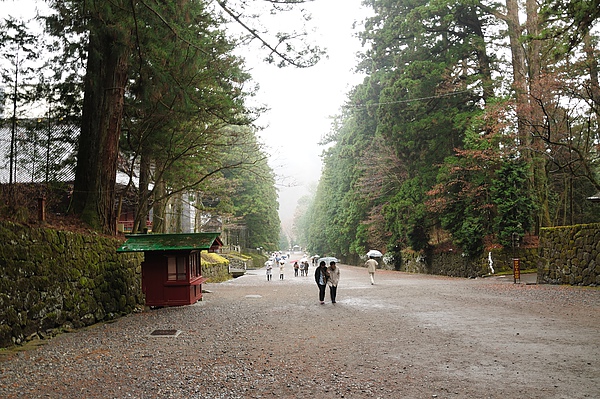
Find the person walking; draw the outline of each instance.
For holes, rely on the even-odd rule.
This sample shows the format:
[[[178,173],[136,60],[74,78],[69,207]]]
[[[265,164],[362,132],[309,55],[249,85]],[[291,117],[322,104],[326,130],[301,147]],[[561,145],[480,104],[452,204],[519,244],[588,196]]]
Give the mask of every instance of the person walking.
[[[271,281],[272,277],[272,266],[273,262],[269,260],[265,263],[266,267],[266,271],[267,281]]]
[[[337,286],[338,286],[340,275],[340,269],[336,265],[336,261],[331,261],[329,266],[327,270],[329,277],[327,283],[329,287],[330,291],[330,295],[332,303],[336,303]]]
[[[298,277],[299,266],[297,261],[296,263],[295,261],[294,265],[294,269],[295,277]]]
[[[376,269],[378,265],[378,262],[371,256],[370,255],[369,260],[366,261],[365,265],[367,268],[370,277],[371,283],[372,286],[374,283],[374,277]]]
[[[280,280],[283,280],[284,278],[284,271],[285,261],[280,261],[279,266]]]
[[[325,294],[327,283],[327,269],[325,261],[321,261],[319,265],[315,271],[315,280],[319,290],[319,299],[321,304],[324,304]]]

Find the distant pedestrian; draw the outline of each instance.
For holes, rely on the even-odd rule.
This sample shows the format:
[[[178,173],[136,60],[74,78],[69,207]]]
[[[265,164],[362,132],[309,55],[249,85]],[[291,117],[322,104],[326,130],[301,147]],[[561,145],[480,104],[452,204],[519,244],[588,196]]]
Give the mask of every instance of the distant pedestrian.
[[[265,263],[266,269],[266,271],[267,281],[271,281],[272,277],[272,267],[273,263],[272,261],[268,261]]]
[[[327,269],[325,261],[321,261],[319,265],[315,271],[315,280],[319,290],[319,299],[321,304],[324,304],[325,294],[327,283]]]
[[[308,276],[309,274],[309,264],[306,260],[306,262],[304,262],[305,274],[305,276]]]
[[[330,290],[330,295],[332,303],[336,303],[337,286],[338,286],[340,275],[340,269],[336,265],[336,261],[331,261],[328,270],[327,268],[328,275],[328,279],[327,284]]]
[[[295,277],[298,277],[299,268],[300,268],[297,261],[296,263],[295,261],[294,265],[294,269]]]
[[[369,260],[366,261],[365,265],[367,268],[370,277],[371,283],[372,286],[374,283],[374,277],[376,269],[378,265],[378,262],[374,259],[375,258],[371,256],[370,255]]]
[[[283,280],[284,278],[284,268],[285,262],[281,261],[283,262],[280,262],[279,266],[280,280]]]

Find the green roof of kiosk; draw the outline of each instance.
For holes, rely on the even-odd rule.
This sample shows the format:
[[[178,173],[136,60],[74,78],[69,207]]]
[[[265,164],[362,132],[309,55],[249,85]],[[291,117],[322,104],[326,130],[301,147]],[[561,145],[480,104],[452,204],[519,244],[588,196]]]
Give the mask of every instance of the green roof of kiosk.
[[[127,241],[118,248],[116,252],[137,252],[160,251],[189,250],[208,250],[221,233],[189,233],[187,234],[144,234],[126,235]]]

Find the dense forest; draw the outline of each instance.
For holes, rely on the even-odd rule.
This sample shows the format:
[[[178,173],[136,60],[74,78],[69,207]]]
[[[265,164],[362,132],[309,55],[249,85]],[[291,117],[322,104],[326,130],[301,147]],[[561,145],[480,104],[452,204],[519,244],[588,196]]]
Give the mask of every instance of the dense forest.
[[[323,52],[316,46],[307,45],[304,32],[279,32],[262,26],[260,16],[296,11],[301,18],[309,18],[300,7],[303,0],[263,1],[260,7],[247,0],[225,1],[111,1],[49,0],[36,3],[48,9],[35,17],[44,31],[32,29],[30,22],[7,17],[0,21],[0,52],[4,109],[3,132],[12,131],[10,142],[10,184],[19,183],[14,171],[25,155],[17,125],[26,123],[25,116],[35,106],[42,108],[41,115],[35,117],[48,119],[48,125],[69,123],[68,135],[46,139],[48,148],[58,145],[53,141],[70,142],[76,149],[71,156],[59,160],[73,163],[74,178],[68,212],[102,233],[114,234],[125,197],[135,206],[133,232],[144,232],[151,211],[153,232],[171,232],[164,221],[167,206],[176,206],[185,198],[205,219],[216,215],[233,228],[244,228],[247,247],[274,250],[279,247],[280,227],[274,171],[269,167],[264,146],[257,137],[256,119],[264,109],[249,106],[247,101],[257,89],[236,50],[243,46],[254,46],[264,53],[265,62],[277,63],[281,67],[308,67],[317,62]],[[14,213],[19,204],[17,199],[9,198],[5,213]],[[118,177],[126,176],[124,190],[117,187]]]
[[[356,69],[365,75],[363,82],[353,88],[324,143],[323,173],[316,191],[302,199],[294,222],[299,241],[313,252],[337,256],[343,259],[357,258],[372,247],[395,256],[405,249],[420,251],[439,245],[450,245],[471,257],[479,256],[484,248],[534,241],[541,227],[600,222],[600,204],[587,200],[600,191],[600,137],[598,123],[600,108],[598,19],[600,12],[599,0],[541,1],[364,0],[373,11],[359,35],[364,47]]]
[[[315,192],[300,200],[295,221],[295,243],[314,252],[346,258],[361,255],[372,247],[393,255],[407,248],[418,251],[442,244],[456,246],[466,256],[478,256],[484,248],[532,241],[542,227],[600,221],[599,205],[586,199],[600,192],[598,116],[600,109],[598,18],[600,14],[600,0],[532,1],[364,0],[364,5],[373,9],[358,35],[364,46],[355,69],[366,77],[352,90],[323,143],[323,173]],[[56,159],[73,164],[74,176],[69,212],[101,232],[114,234],[124,198],[117,194],[117,175],[126,176],[125,191],[133,194],[136,215],[133,231],[143,231],[149,214],[153,214],[153,231],[167,231],[163,216],[175,198],[185,198],[204,215],[218,215],[233,225],[247,228],[249,247],[272,249],[293,244],[280,235],[275,178],[254,122],[264,109],[249,107],[248,101],[257,89],[236,50],[256,42],[266,61],[290,67],[311,67],[324,53],[316,46],[307,45],[305,32],[279,32],[261,25],[261,16],[297,10],[304,19],[303,0],[128,2],[120,0],[104,2],[51,0],[44,2],[50,12],[37,15],[44,32],[31,30],[27,22],[8,17],[0,21],[0,67],[4,96],[2,128],[12,132],[9,165],[12,184],[19,137],[15,133],[21,113],[42,103],[44,119],[78,127],[47,143],[48,148],[69,142],[76,150],[72,157]],[[17,213],[17,200],[2,209],[5,214]]]

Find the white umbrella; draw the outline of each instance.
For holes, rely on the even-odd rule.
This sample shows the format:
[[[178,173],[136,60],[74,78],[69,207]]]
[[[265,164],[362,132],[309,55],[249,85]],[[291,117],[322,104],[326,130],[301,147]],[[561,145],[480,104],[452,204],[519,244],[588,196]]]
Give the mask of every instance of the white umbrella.
[[[366,255],[370,257],[382,257],[383,255],[380,251],[371,249],[371,250],[368,251]]]

